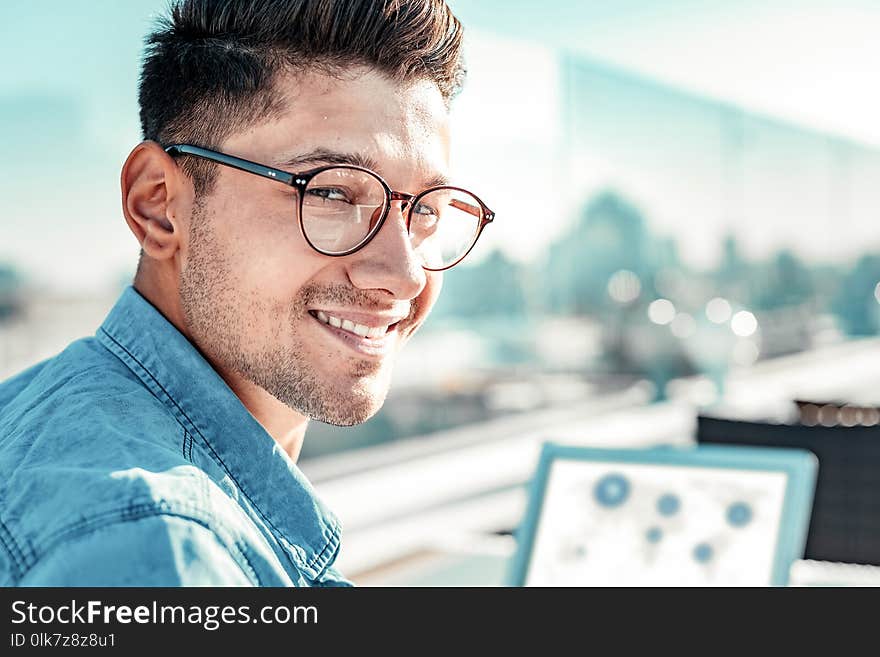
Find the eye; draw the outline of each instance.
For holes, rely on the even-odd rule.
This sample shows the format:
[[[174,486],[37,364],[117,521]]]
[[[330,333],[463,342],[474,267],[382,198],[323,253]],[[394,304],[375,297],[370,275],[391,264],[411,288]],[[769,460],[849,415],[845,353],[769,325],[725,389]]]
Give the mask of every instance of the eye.
[[[429,205],[423,203],[419,203],[413,207],[413,213],[428,217],[433,215],[435,219],[439,216],[437,210]]]
[[[418,243],[434,234],[437,230],[439,225],[439,218],[435,212],[428,206],[421,207],[427,207],[427,211],[417,211],[420,207],[415,205],[410,226],[410,232],[416,239]]]
[[[349,203],[350,201],[348,193],[346,189],[330,187],[318,187],[314,188],[310,188],[306,190],[306,195],[323,199],[327,201],[332,201]]]

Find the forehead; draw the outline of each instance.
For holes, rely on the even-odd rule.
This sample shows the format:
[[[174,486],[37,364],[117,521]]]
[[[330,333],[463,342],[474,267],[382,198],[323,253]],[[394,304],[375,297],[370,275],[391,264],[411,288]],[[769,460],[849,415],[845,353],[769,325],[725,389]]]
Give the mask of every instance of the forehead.
[[[449,123],[448,112],[439,89],[428,79],[400,84],[370,69],[355,69],[338,76],[315,74],[281,77],[276,84],[276,91],[283,99],[284,109],[279,116],[228,139],[224,147],[233,149],[244,156],[278,165],[315,150],[358,154],[375,162],[380,173],[389,179],[410,180],[415,176],[433,176],[446,173],[449,157]]]

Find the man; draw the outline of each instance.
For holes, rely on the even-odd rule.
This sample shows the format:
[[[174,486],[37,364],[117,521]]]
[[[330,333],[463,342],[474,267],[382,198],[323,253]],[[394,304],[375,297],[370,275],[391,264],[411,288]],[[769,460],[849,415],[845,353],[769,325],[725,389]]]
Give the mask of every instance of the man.
[[[143,250],[136,277],[93,338],[77,341],[61,353],[0,385],[0,585],[350,585],[333,566],[340,544],[340,526],[295,465],[310,418],[344,427],[368,420],[384,402],[396,353],[425,320],[440,291],[442,271],[463,259],[493,215],[478,197],[448,183],[448,104],[462,82],[461,27],[442,0],[181,0],[149,40],[138,93],[145,141],[134,148],[123,167],[121,177],[123,216]]]

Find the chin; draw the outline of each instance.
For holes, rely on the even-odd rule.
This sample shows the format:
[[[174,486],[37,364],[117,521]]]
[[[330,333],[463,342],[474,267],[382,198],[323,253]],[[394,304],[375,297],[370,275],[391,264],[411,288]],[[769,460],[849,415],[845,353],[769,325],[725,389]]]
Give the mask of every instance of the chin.
[[[346,427],[355,426],[363,423],[370,419],[381,409],[382,403],[362,404],[354,404],[323,413],[319,416],[312,417],[312,419],[331,425],[341,427]]]
[[[384,403],[388,392],[388,387],[380,385],[375,381],[372,385],[355,386],[344,390],[336,390],[331,394],[324,397],[319,403],[312,405],[311,413],[307,413],[311,419],[335,426],[344,427],[359,425],[369,420],[380,410]]]

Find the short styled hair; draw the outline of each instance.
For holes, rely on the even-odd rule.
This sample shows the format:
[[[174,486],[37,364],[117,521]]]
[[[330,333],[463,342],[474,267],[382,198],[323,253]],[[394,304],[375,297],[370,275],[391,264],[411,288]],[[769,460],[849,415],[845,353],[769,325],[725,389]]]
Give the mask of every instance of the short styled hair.
[[[358,66],[371,67],[399,83],[424,79],[434,81],[448,105],[463,84],[465,71],[462,55],[462,26],[443,0],[176,0],[152,33],[148,35],[139,88],[140,118],[144,139],[166,144],[186,142],[215,148],[230,135],[279,113],[284,101],[274,92],[274,81],[279,74],[317,72],[333,75]],[[199,193],[209,192],[216,167],[195,158],[186,158],[182,163]]]

